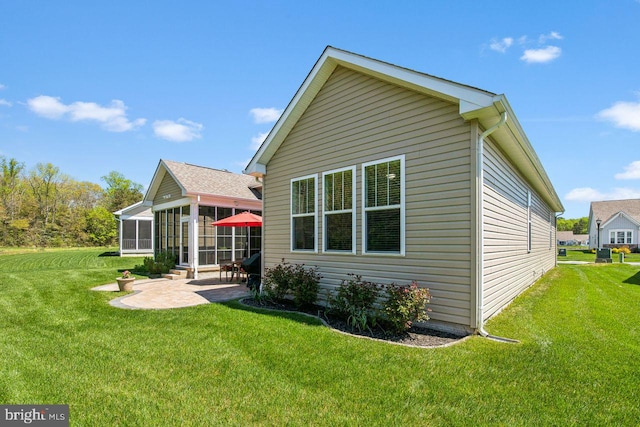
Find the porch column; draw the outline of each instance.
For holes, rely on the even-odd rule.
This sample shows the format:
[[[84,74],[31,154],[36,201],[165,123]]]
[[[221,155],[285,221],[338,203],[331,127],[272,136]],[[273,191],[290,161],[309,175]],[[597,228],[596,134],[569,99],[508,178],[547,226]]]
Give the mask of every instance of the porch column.
[[[190,266],[193,272],[193,278],[198,279],[199,253],[199,234],[198,236],[199,229],[198,225],[199,217],[199,195],[197,200],[191,202],[190,209],[190,220],[189,222],[190,236],[188,244],[189,245],[190,261]]]
[[[121,216],[118,218],[119,226],[119,255],[122,256],[123,254],[123,222]]]

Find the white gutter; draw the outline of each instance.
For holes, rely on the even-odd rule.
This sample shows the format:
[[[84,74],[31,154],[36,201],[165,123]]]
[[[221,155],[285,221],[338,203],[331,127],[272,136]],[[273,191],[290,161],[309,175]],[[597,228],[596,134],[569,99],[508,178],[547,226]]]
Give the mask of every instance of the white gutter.
[[[478,238],[476,250],[476,298],[477,302],[476,315],[476,330],[479,335],[496,340],[506,342],[518,342],[518,341],[507,338],[493,336],[484,330],[483,311],[483,291],[484,279],[483,275],[484,263],[484,227],[483,223],[484,219],[483,187],[484,185],[483,150],[485,138],[491,134],[506,123],[508,115],[506,111],[502,112],[500,120],[481,134],[477,141],[476,156],[477,199],[479,216],[478,221]]]

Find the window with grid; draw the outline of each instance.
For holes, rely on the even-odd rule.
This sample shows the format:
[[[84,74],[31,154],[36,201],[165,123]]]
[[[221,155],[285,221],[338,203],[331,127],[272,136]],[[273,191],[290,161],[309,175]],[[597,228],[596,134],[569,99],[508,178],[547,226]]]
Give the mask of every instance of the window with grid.
[[[323,213],[324,217],[324,251],[342,251],[355,252],[355,218],[353,205],[355,186],[354,182],[355,178],[355,167],[354,167],[323,173],[324,207]]]
[[[628,230],[614,230],[610,232],[610,244],[631,244],[633,240],[632,239],[632,231]]]
[[[363,198],[364,211],[363,216],[364,253],[387,253],[404,254],[404,155],[375,162],[363,163],[363,179],[364,183]]]
[[[291,180],[291,246],[292,250],[300,250],[317,251],[316,241],[317,231],[316,211],[317,175],[313,175]]]

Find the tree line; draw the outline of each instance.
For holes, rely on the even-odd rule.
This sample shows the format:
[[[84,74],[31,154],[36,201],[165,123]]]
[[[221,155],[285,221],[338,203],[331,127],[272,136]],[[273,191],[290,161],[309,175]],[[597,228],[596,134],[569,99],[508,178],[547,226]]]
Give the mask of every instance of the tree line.
[[[574,234],[588,234],[588,217],[584,217],[576,219],[566,219],[558,216],[557,221],[557,231],[573,231]]]
[[[32,169],[27,170],[24,163],[12,158],[0,157],[0,246],[30,246],[43,247],[104,245],[111,245],[116,242],[117,232],[117,223],[113,212],[142,200],[142,185],[131,181],[118,171],[112,171],[100,178],[105,182],[105,189],[97,184],[84,181],[77,181],[61,172],[59,168],[50,163],[38,163]]]

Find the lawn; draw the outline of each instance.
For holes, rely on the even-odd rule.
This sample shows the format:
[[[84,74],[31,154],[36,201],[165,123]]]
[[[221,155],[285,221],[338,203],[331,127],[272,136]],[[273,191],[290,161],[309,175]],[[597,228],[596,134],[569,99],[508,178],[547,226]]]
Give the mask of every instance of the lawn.
[[[640,418],[640,321],[640,268],[627,265],[560,265],[488,323],[486,329],[493,334],[518,339],[520,344],[507,344],[475,337],[451,347],[434,349],[408,348],[346,336],[327,329],[308,317],[245,309],[236,303],[216,304],[171,310],[122,310],[108,305],[108,299],[121,295],[90,291],[90,287],[114,281],[118,269],[131,268],[141,259],[98,256],[102,251],[85,249],[0,255],[0,404],[69,404],[71,425],[104,426],[205,425],[637,425]]]
[[[562,248],[566,248],[567,256],[557,256],[558,261],[580,261],[595,262],[596,254],[591,252],[589,249],[585,249],[585,247],[569,246],[562,246]],[[624,259],[625,262],[640,262],[640,253],[632,253],[628,254],[625,254]],[[612,253],[612,261],[615,263],[619,263],[619,254]]]

